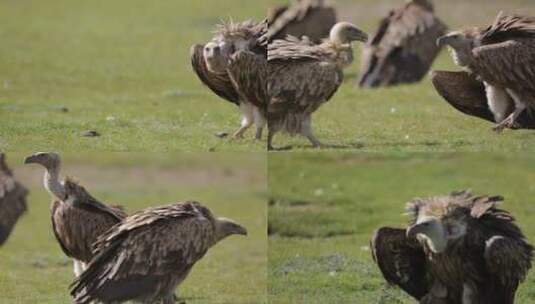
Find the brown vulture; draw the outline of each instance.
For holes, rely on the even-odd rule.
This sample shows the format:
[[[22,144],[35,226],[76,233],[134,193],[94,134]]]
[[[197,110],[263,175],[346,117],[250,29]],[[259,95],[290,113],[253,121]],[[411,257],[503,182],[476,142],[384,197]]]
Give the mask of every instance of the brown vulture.
[[[291,6],[277,6],[268,10],[268,31],[267,36],[270,41],[277,39],[284,39],[289,35],[297,37],[307,36],[311,40],[316,43],[321,43],[321,40],[328,37],[331,29],[337,22],[337,15],[334,7],[328,4],[326,0],[295,0]]]
[[[343,69],[352,63],[353,57],[353,51],[351,43],[355,41],[367,41],[367,35],[352,24],[345,22],[339,22],[330,30],[330,38],[321,44],[316,45],[306,38],[300,39],[290,36],[284,40],[276,40],[268,45],[268,55],[269,75],[267,87],[269,100],[268,109],[268,149],[272,149],[272,142],[274,134],[279,131],[283,131],[293,135],[300,134],[308,138],[314,147],[320,147],[321,143],[313,136],[311,121],[311,115],[324,103],[331,99],[343,81]]]
[[[74,272],[76,276],[80,275],[93,256],[92,245],[97,239],[97,237],[122,220],[127,215],[119,208],[107,206],[91,196],[86,189],[68,177],[61,182],[59,178],[61,162],[59,154],[39,152],[25,158],[25,164],[33,163],[42,165],[46,170],[44,176],[44,188],[52,195],[51,216],[53,232],[64,253],[73,259],[74,265]]]
[[[407,210],[412,218],[409,228],[401,229],[383,227],[376,232],[371,244],[373,256],[387,282],[398,286],[422,304],[513,304],[517,288],[525,278],[532,264],[533,248],[527,241],[511,215],[506,211],[498,208],[497,204],[504,200],[499,196],[474,196],[467,190],[444,196],[413,200],[407,204]]]
[[[511,16],[500,13],[493,24],[483,30],[475,28],[453,32],[438,39],[437,44],[441,46],[449,46],[455,63],[464,68],[480,80],[484,86],[489,109],[492,113],[494,121],[498,123],[493,129],[499,133],[506,128],[517,128],[522,126],[519,122],[526,119],[521,116],[527,114],[527,120],[532,121],[532,111],[535,107],[535,54],[535,18],[522,16]]]
[[[418,82],[426,75],[440,50],[435,41],[446,33],[447,28],[442,21],[435,16],[433,5],[430,0],[409,0],[403,7],[390,11],[387,17],[381,20],[378,30],[363,48],[361,63],[361,71],[359,79],[359,86],[369,88]]]
[[[148,208],[126,218],[121,224],[117,225],[100,237],[95,246],[96,255],[85,272],[73,283],[71,293],[76,304],[87,304],[97,301],[101,303],[117,303],[131,300],[144,303],[160,303],[169,304],[174,303],[174,291],[186,278],[196,262],[200,260],[213,245],[233,234],[247,235],[247,230],[233,221],[225,218],[215,218],[209,209],[196,202],[184,202],[165,206]]]
[[[28,190],[21,184],[15,180],[12,172],[7,165],[4,153],[0,153],[0,246],[6,242],[11,232],[18,220],[27,210],[26,198],[28,194]]]
[[[267,99],[265,93],[265,78],[267,74],[266,49],[266,37],[267,25],[266,21],[259,23],[250,21],[239,23],[230,22],[219,24],[212,40],[204,45],[195,45],[191,47],[191,64],[199,79],[217,95],[226,100],[239,106],[242,114],[241,127],[233,134],[233,138],[242,138],[244,133],[253,123],[256,127],[256,133],[255,138],[259,140],[262,136],[262,131],[266,123],[266,115]]]

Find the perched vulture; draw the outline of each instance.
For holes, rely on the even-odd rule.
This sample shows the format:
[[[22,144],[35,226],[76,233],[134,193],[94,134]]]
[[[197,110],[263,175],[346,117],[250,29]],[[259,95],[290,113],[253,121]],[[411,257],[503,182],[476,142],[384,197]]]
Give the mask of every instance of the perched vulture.
[[[452,52],[452,56],[456,64],[464,68],[471,73],[484,84],[489,109],[493,113],[494,120],[499,123],[494,127],[495,131],[500,132],[507,128],[518,128],[520,118],[525,111],[529,115],[528,120],[533,119],[530,112],[535,108],[535,57],[535,18],[522,16],[510,16],[500,13],[493,24],[484,30],[474,28],[466,30],[453,32],[438,39],[437,44],[441,46],[448,45]]]
[[[408,203],[407,209],[412,218],[411,224],[407,229],[381,228],[376,232],[371,244],[373,256],[387,282],[396,285],[423,304],[439,303],[450,304],[513,304],[517,288],[525,278],[532,264],[533,248],[526,240],[520,229],[514,222],[514,218],[506,211],[497,208],[497,204],[504,200],[499,196],[475,196],[466,190],[445,196],[417,199]]]
[[[25,187],[15,180],[11,170],[8,167],[5,161],[5,154],[0,153],[0,246],[6,242],[11,232],[19,218],[21,216],[25,213],[27,208],[26,197],[28,195],[28,191]]]
[[[145,303],[154,303],[161,300],[165,304],[174,303],[174,290],[185,280],[195,263],[201,259],[211,247],[228,236],[236,234],[247,235],[246,229],[231,220],[224,218],[215,218],[209,209],[196,202],[183,202],[160,207],[149,208],[128,217],[99,238],[95,246],[96,255],[85,272],[73,283],[71,293],[76,304],[87,304],[97,301],[101,303],[117,303],[130,300]]]
[[[218,25],[212,40],[204,45],[194,45],[191,49],[191,63],[195,72],[201,81],[220,97],[239,106],[242,114],[241,127],[234,133],[233,138],[242,138],[245,131],[254,123],[256,127],[255,139],[261,139],[263,129],[266,123],[266,113],[267,101],[265,83],[267,75],[266,42],[267,21],[257,23],[250,20],[240,23],[229,22]]]
[[[439,94],[452,106],[456,109],[468,115],[474,116],[494,123],[500,123],[496,121],[493,113],[489,106],[483,82],[477,79],[473,74],[463,71],[454,72],[450,71],[433,71],[431,76],[433,85]],[[517,118],[516,124],[511,128],[518,129],[535,129],[535,118],[525,111]],[[511,103],[511,108],[506,111],[510,113],[514,110]]]
[[[268,11],[268,23],[269,27],[267,35],[269,41],[277,39],[284,39],[289,35],[297,37],[307,36],[311,40],[316,43],[321,43],[321,40],[328,37],[331,29],[337,22],[337,16],[335,8],[328,4],[326,0],[295,0],[291,6],[276,6]]]
[[[352,63],[353,57],[353,50],[351,45],[352,41],[367,41],[367,35],[352,24],[345,22],[339,22],[330,30],[330,38],[321,44],[315,45],[306,38],[300,39],[290,36],[284,40],[276,40],[268,45],[268,55],[269,75],[267,87],[269,100],[268,109],[268,148],[272,150],[272,142],[274,134],[279,131],[283,131],[293,135],[300,134],[308,138],[314,147],[320,147],[321,143],[313,136],[311,121],[311,116],[319,107],[333,96],[343,81],[343,69]]]
[[[66,177],[63,181],[59,180],[60,167],[61,163],[59,154],[53,153],[46,153],[40,152],[25,158],[25,164],[33,163],[42,165],[46,170],[44,176],[44,187],[52,196],[51,215],[53,231],[57,240],[63,251],[67,256],[73,258],[75,275],[79,276],[93,257],[92,244],[96,241],[97,237],[122,220],[127,215],[119,208],[107,206],[94,198],[80,185],[71,179]]]
[[[391,11],[388,16],[381,20],[378,30],[365,46],[362,53],[361,66],[361,74],[359,78],[359,86],[369,88],[418,82],[426,75],[440,50],[435,41],[446,33],[447,28],[442,21],[435,16],[433,5],[430,0],[410,0],[402,7]]]

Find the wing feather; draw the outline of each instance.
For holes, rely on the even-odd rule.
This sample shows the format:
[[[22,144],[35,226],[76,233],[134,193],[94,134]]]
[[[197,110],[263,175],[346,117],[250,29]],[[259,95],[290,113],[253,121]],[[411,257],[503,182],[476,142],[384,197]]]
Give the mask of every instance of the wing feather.
[[[376,86],[418,81],[425,76],[440,49],[436,44],[436,39],[445,34],[447,28],[442,21],[435,16],[433,12],[414,3],[410,3],[399,9],[391,11],[388,16],[381,20],[378,30],[374,36],[364,48],[362,54],[361,76],[358,83],[364,87],[376,87]]]
[[[266,109],[267,105],[267,88],[266,86],[268,74],[268,66],[265,56],[257,55],[253,53],[245,51],[240,51],[233,55],[230,61],[228,69],[228,73],[233,84],[241,96],[242,99],[250,102],[261,109]]]
[[[23,185],[16,181],[11,172],[5,163],[3,154],[0,154],[0,246],[6,241],[19,218],[25,213],[27,209],[26,198],[28,191]]]
[[[513,89],[523,93],[528,93],[532,96],[535,96],[535,83],[533,80],[535,77],[535,39],[531,38],[522,38],[478,47],[473,50],[474,60],[473,64],[474,72],[480,75],[486,81],[501,87]],[[535,100],[530,102],[535,104]]]
[[[429,290],[429,283],[426,278],[426,265],[427,261],[422,246],[415,240],[407,239],[405,235],[405,230],[383,227],[376,232],[372,240],[371,245],[373,257],[380,269],[385,279],[391,284],[396,285],[418,300],[427,294]]]
[[[224,99],[237,105],[239,105],[239,95],[234,88],[230,79],[227,74],[216,74],[209,71],[206,65],[203,54],[203,50],[204,46],[200,45],[195,45],[191,47],[191,63],[194,70],[197,75],[202,82],[212,90],[215,94]]]

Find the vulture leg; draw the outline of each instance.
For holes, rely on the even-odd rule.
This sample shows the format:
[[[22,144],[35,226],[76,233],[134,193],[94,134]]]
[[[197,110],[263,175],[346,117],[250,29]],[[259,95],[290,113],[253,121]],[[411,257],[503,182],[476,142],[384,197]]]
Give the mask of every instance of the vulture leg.
[[[233,134],[233,138],[235,139],[239,139],[243,138],[243,135],[246,130],[253,124],[254,120],[254,110],[252,105],[247,103],[240,103],[240,108],[242,112],[242,116],[241,127]]]
[[[259,109],[255,107],[253,114],[254,116],[254,120],[256,128],[256,132],[255,137],[256,140],[261,140],[263,131],[263,129],[267,123],[265,118],[264,117],[261,113]]]
[[[500,122],[504,120],[511,112],[513,105],[513,103],[509,95],[506,91],[502,89],[491,85],[484,82],[486,95],[489,107],[494,116],[496,122]]]
[[[513,113],[512,113],[506,118],[493,128],[493,130],[499,133],[503,131],[506,128],[514,128],[517,123],[518,122],[516,122],[518,118],[526,109],[526,105],[522,103],[517,102],[515,97],[515,109]]]
[[[76,277],[79,277],[83,272],[84,271],[83,264],[82,262],[75,259],[73,259],[74,273]]]
[[[320,148],[324,146],[314,135],[312,130],[311,121],[311,117],[309,116],[303,120],[302,127],[302,135],[303,135],[310,141],[314,148]]]
[[[268,130],[268,141],[267,146],[268,144],[268,150],[274,150],[272,144],[273,138],[275,134],[276,133],[272,130]]]

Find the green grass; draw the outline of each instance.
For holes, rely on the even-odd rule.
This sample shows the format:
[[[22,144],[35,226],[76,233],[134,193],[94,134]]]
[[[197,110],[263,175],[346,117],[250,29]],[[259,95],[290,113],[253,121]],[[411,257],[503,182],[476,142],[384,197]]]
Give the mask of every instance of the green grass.
[[[266,232],[266,161],[262,154],[251,153],[230,155],[226,153],[210,154],[133,154],[115,153],[85,154],[65,154],[64,173],[76,177],[96,197],[108,203],[121,204],[131,213],[144,207],[159,205],[191,199],[199,201],[210,207],[214,214],[234,219],[245,226],[249,232],[248,237],[232,237],[215,246],[193,269],[189,277],[178,289],[179,295],[191,303],[266,303],[267,239]],[[20,166],[25,153],[8,155],[8,162],[13,165],[18,179],[30,189],[29,212],[18,222],[13,234],[0,250],[0,304],[49,303],[72,303],[67,288],[73,279],[72,263],[63,253],[55,239],[51,227],[49,207],[51,199],[41,185],[43,170],[35,166]]]
[[[440,154],[414,153],[389,156],[381,154],[308,153],[271,154],[268,161],[268,180],[271,199],[269,210],[269,291],[270,303],[366,303],[370,304],[415,303],[396,288],[388,287],[371,258],[368,244],[375,230],[383,226],[404,227],[409,219],[403,215],[405,203],[415,197],[446,194],[452,191],[469,188],[480,194],[502,194],[506,199],[502,207],[512,212],[531,243],[535,243],[535,187],[535,158],[527,155],[516,155],[512,157],[488,154]],[[531,271],[526,281],[519,289],[517,302],[525,304],[535,303],[535,272]]]
[[[235,106],[220,99],[203,86],[191,69],[189,58],[190,45],[208,42],[215,24],[224,19],[232,18],[237,21],[253,18],[261,21],[269,2],[265,0],[252,1],[244,0],[155,1],[125,0],[77,2],[62,0],[49,1],[1,1],[0,6],[0,40],[0,150],[31,150],[35,149],[121,151],[202,151],[237,150],[256,151],[265,150],[265,144],[253,141],[253,133],[249,132],[245,140],[233,141],[217,138],[214,134],[220,131],[231,132],[239,126],[239,113]],[[95,138],[81,137],[82,132],[95,129],[103,136]]]

